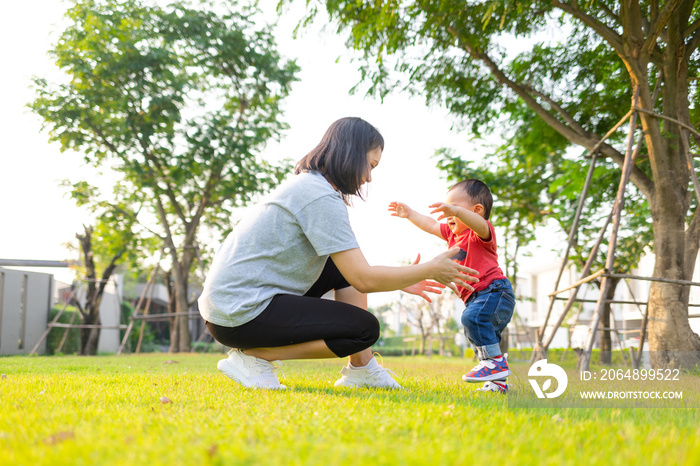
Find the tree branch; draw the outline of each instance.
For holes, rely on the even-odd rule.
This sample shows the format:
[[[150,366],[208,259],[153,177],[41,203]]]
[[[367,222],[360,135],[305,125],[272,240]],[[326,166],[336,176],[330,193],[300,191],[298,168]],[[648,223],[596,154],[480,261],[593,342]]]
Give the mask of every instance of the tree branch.
[[[685,29],[684,33],[684,37],[688,37],[692,34],[699,28],[700,28],[700,18],[692,23]]]
[[[686,129],[696,136],[696,137],[700,138],[700,133],[692,125],[684,123],[676,119],[669,117],[665,115],[659,114],[649,110],[637,107],[634,107],[634,110],[642,112],[653,116],[659,118],[667,120],[675,123],[681,127]]]
[[[588,149],[598,146],[601,154],[612,159],[621,167],[624,162],[624,155],[609,144],[599,144],[600,138],[594,134],[586,132],[580,133],[561,122],[534,99],[523,86],[509,79],[496,63],[492,61],[487,54],[475,51],[470,44],[466,43],[453,28],[447,27],[448,32],[458,41],[460,45],[471,57],[484,63],[491,71],[497,81],[513,90],[537,115],[569,141]],[[633,165],[630,177],[636,186],[646,195],[652,195],[653,183],[645,173],[637,167]],[[578,123],[576,127],[582,127]]]
[[[179,203],[165,171],[157,156],[153,155],[149,149],[149,145],[145,139],[143,132],[138,129],[132,120],[130,127],[134,135],[140,135],[137,139],[147,163],[150,161],[154,166],[160,175],[160,179],[165,183],[165,193],[174,208],[176,213],[186,227],[188,224],[188,220]],[[137,116],[143,115],[145,111],[137,106],[138,99],[131,99],[132,105]],[[149,169],[149,172],[153,177],[154,186],[158,186],[158,178],[154,177],[154,171]]]
[[[170,251],[173,262],[172,268],[177,268],[179,265],[179,260],[177,250],[169,224],[167,220],[167,214],[164,207],[159,193],[156,191],[156,201],[158,213],[161,218],[166,235],[164,240]]]
[[[113,273],[117,266],[117,263],[126,251],[128,248],[124,247],[115,254],[112,258],[108,266],[104,270],[102,275],[102,279],[99,286],[98,295],[102,295],[107,284],[109,279]]]
[[[657,39],[667,24],[673,13],[683,0],[669,0],[659,12],[657,16],[652,20],[649,33],[643,45],[642,52],[650,56],[656,44]]]
[[[139,143],[142,147],[143,153],[147,161],[151,161],[160,174],[161,178],[165,184],[165,193],[173,206],[177,214],[186,226],[190,223],[188,220],[178,201],[173,189],[164,170],[162,165],[156,156],[152,155],[144,141],[139,137]],[[154,184],[157,185],[159,180],[154,177]],[[153,176],[153,171],[149,170],[151,173]]]
[[[605,14],[611,19],[619,24],[620,24],[620,19],[618,15],[611,9],[605,4],[602,2],[600,2],[599,5]]]
[[[191,244],[194,240],[199,222],[207,206],[212,204],[210,201],[210,194],[215,182],[221,178],[221,174],[224,168],[225,164],[223,163],[218,166],[214,164],[201,195],[196,212],[192,216],[192,220],[190,224],[186,223],[187,231],[185,241],[185,245]],[[239,100],[241,104],[236,122],[233,129],[238,134],[246,111],[249,108],[247,96],[240,96]]]
[[[81,314],[82,318],[86,318],[88,315],[84,310],[84,309],[80,303],[79,299],[76,297],[74,297],[72,301],[79,312]]]
[[[100,129],[100,128],[94,125],[88,121],[87,124],[88,126],[108,149],[113,152],[115,156],[123,160],[124,160],[125,156],[121,153],[113,143],[111,143]]]
[[[476,51],[470,44],[466,43],[455,29],[448,25],[447,31],[458,41],[460,45],[471,57],[484,63],[490,70],[497,82],[508,87],[524,100],[527,105],[534,110],[536,114],[566,138],[573,142],[581,140],[585,135],[578,133],[561,122],[530,95],[527,89],[521,85],[511,80],[486,53]]]
[[[691,38],[687,43],[684,57],[684,61],[688,62],[691,56],[697,49],[700,44],[700,30],[695,30]],[[699,19],[696,23],[700,21]]]
[[[688,251],[686,257],[696,257],[698,249],[700,249],[700,206],[696,208],[691,220],[685,233],[685,237],[684,241],[685,245],[685,250]],[[687,260],[685,265],[687,276],[692,276],[692,272],[695,264]]]
[[[657,20],[659,13],[659,9],[658,0],[650,0],[650,14],[651,22],[655,22]]]
[[[595,31],[614,48],[619,56],[624,56],[623,42],[621,36],[611,28],[601,22],[596,18],[587,14],[583,11],[579,10],[575,3],[564,3],[557,0],[554,0],[552,5],[558,8],[580,20]]]
[[[541,98],[547,102],[556,112],[560,114],[565,121],[576,131],[581,134],[586,134],[590,133],[587,131],[565,110],[555,101],[550,97],[528,85],[522,85],[527,89],[533,94]]]

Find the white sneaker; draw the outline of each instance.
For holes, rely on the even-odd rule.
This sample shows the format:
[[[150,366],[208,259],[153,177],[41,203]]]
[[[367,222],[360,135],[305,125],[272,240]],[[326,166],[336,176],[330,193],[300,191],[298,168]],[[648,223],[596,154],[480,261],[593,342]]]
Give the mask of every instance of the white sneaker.
[[[384,388],[401,389],[402,387],[392,378],[390,374],[395,374],[390,370],[379,365],[374,357],[367,365],[362,367],[356,367],[349,364],[341,369],[341,378],[335,382],[334,386],[339,387],[360,387],[365,386],[379,388]]]
[[[475,391],[490,392],[495,392],[503,394],[507,394],[509,390],[509,385],[504,381],[487,381],[484,385]]]
[[[217,366],[218,370],[231,379],[247,387],[265,389],[271,389],[284,390],[288,387],[280,384],[275,372],[276,368],[271,362],[245,354],[242,351],[233,349],[229,353],[229,358],[218,361]]]

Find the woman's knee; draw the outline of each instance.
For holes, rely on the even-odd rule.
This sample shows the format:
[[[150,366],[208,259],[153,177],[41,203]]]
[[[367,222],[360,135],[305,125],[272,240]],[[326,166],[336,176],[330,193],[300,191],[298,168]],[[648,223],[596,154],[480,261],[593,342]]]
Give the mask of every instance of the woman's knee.
[[[362,337],[363,342],[368,342],[367,347],[371,346],[379,340],[380,334],[380,325],[378,319],[374,315],[369,312],[366,312],[367,316],[365,327]]]
[[[344,336],[332,339],[326,339],[326,343],[333,353],[340,357],[348,356],[360,352],[369,348],[379,339],[380,333],[380,327],[379,322],[375,316],[365,310],[363,313],[356,316],[352,323],[353,328],[352,331]]]

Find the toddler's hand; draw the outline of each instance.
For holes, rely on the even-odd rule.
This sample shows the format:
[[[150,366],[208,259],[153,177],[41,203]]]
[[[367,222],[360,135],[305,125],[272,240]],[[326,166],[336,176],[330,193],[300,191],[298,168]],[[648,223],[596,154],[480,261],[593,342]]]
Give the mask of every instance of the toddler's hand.
[[[457,209],[454,205],[447,204],[440,202],[429,205],[429,207],[434,209],[429,213],[434,214],[439,212],[440,216],[437,219],[438,221],[448,217],[452,217],[457,216]]]
[[[412,210],[409,206],[403,203],[397,202],[390,202],[388,210],[392,216],[396,216],[402,218],[408,218]]]

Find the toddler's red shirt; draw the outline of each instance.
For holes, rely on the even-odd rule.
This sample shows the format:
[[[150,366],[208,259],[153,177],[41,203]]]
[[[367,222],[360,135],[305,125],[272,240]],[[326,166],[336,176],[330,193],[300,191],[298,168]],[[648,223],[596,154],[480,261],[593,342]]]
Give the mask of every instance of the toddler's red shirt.
[[[491,237],[489,241],[485,241],[481,238],[472,230],[468,229],[460,236],[457,238],[447,224],[443,223],[440,224],[440,230],[443,237],[448,243],[449,248],[458,247],[462,250],[453,258],[461,264],[465,266],[476,270],[480,273],[478,283],[471,283],[476,292],[484,289],[494,281],[500,279],[506,278],[503,273],[498,264],[498,260],[495,231],[493,225],[487,221]],[[473,292],[462,287],[458,287],[460,298],[465,302]]]

